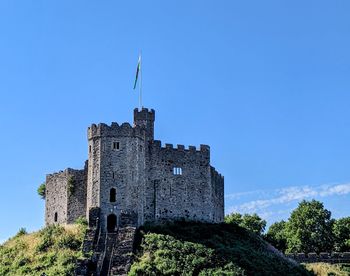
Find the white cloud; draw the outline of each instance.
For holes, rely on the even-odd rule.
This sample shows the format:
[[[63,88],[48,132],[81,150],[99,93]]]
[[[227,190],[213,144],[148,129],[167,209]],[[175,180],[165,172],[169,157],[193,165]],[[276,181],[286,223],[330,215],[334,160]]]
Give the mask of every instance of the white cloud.
[[[338,184],[315,186],[294,186],[275,190],[270,193],[272,197],[268,198],[250,201],[234,206],[228,207],[228,213],[234,212],[245,213],[251,213],[256,212],[270,216],[271,216],[270,212],[265,209],[273,205],[285,204],[309,198],[322,197],[332,196],[337,195],[344,195],[350,193],[350,183],[345,184]],[[261,196],[261,191],[251,191],[253,192],[239,193],[236,197],[234,193],[227,196],[226,195],[226,199],[233,199],[238,198],[243,195],[254,194]]]

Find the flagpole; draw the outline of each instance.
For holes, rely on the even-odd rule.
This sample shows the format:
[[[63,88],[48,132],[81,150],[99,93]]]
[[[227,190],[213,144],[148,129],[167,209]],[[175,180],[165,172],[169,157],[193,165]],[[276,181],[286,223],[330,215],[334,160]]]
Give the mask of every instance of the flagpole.
[[[140,110],[141,110],[143,106],[142,101],[142,53],[140,50],[140,79],[139,94],[139,104]]]

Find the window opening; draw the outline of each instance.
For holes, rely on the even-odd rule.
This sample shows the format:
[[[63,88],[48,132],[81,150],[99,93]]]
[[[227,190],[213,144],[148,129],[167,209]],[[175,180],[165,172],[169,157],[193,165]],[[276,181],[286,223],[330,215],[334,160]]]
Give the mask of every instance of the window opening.
[[[116,200],[116,189],[114,188],[113,187],[110,191],[110,202],[115,202]]]
[[[174,167],[173,170],[173,174],[176,175],[182,175],[182,168],[178,167]]]
[[[115,149],[119,150],[120,146],[120,143],[118,142],[113,142],[113,149]]]

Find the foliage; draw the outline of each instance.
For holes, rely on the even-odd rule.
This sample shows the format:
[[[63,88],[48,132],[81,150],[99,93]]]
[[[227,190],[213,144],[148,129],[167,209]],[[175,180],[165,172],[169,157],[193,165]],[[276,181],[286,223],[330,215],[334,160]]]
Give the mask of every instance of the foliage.
[[[26,234],[22,230],[15,236],[0,246],[0,275],[42,275],[44,272],[47,276],[66,275],[73,275],[75,263],[77,259],[82,257],[81,246],[85,232],[85,226],[79,225],[63,226],[50,226],[34,233]]]
[[[27,233],[26,229],[22,227],[22,228],[19,229],[19,230],[15,236],[15,237],[19,237],[23,235],[27,234]]]
[[[302,200],[297,207],[292,213],[285,227],[287,242],[287,252],[316,252],[331,251],[333,244],[332,226],[334,221],[331,218],[331,212],[325,209],[322,202],[314,200],[310,201]]]
[[[73,176],[69,176],[67,182],[67,187],[68,195],[70,196],[74,194],[75,190],[75,178]]]
[[[334,246],[335,251],[341,252],[350,251],[350,217],[346,217],[337,220],[334,222],[332,230],[333,230],[334,240],[335,241]]]
[[[38,195],[43,199],[45,199],[46,195],[46,183],[44,182],[41,184],[40,185],[37,190]]]
[[[266,235],[265,234],[265,239],[275,247],[283,252],[285,252],[287,248],[287,241],[285,229],[286,225],[286,222],[282,220],[283,221],[277,222],[275,223],[270,226]]]
[[[305,265],[306,269],[313,272],[314,273],[318,276],[333,276],[331,275],[338,276],[348,276],[349,274],[349,270],[343,265],[338,264],[318,263],[311,263]]]
[[[75,224],[81,225],[86,227],[88,226],[88,222],[86,218],[83,216],[80,217],[75,220]]]
[[[138,234],[137,257],[131,268],[129,275],[249,275],[312,275],[302,267],[287,260],[269,249],[269,245],[259,236],[233,223],[211,224],[192,222],[179,221],[162,225],[148,225],[141,229]]]
[[[255,213],[251,215],[252,214],[246,214],[242,215],[238,213],[232,213],[226,216],[225,217],[225,222],[228,223],[234,223],[253,232],[253,233],[261,235],[265,229],[266,225],[266,221],[262,219]]]

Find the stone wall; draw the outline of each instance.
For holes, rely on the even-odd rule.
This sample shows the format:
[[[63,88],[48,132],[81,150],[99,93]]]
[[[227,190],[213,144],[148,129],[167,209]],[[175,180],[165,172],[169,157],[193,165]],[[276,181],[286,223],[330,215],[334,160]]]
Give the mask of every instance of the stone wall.
[[[172,219],[184,219],[214,222],[222,221],[221,215],[215,208],[214,200],[223,190],[215,194],[217,181],[212,183],[212,179],[210,163],[210,150],[209,146],[201,145],[199,151],[192,145],[187,149],[182,145],[178,145],[176,149],[170,144],[165,144],[165,147],[161,147],[161,141],[155,141],[150,144],[149,164],[148,173],[148,185],[145,199],[146,199],[144,212],[146,221],[160,221]],[[174,174],[174,168],[181,168],[182,174]]]
[[[214,222],[222,222],[224,219],[224,177],[216,171],[214,167],[211,166],[210,170],[211,174],[211,182],[213,193],[214,213]]]
[[[46,197],[45,204],[46,208],[45,215],[45,219],[46,225],[55,224],[55,223],[60,224],[73,223],[79,217],[86,215],[86,183],[87,167],[83,170],[76,170],[69,168],[61,172],[47,175],[46,180]],[[55,217],[57,212],[57,221]],[[74,183],[70,183],[72,179]]]
[[[331,264],[338,263],[350,263],[350,252],[329,252],[331,253],[326,252],[322,252],[318,254],[314,252],[310,253],[304,253],[286,254],[286,257],[290,258],[300,263],[313,263],[320,262],[333,263]]]
[[[79,170],[67,169],[68,177],[68,184],[72,180],[71,186],[68,190],[67,215],[67,223],[73,223],[80,217],[86,217],[86,207],[87,185],[87,175],[88,171],[87,162],[86,160],[85,166],[83,170]]]
[[[60,172],[47,175],[46,178],[45,215],[45,221],[46,225],[55,224],[55,223],[59,224],[63,224],[67,222],[67,171],[60,171]],[[56,221],[55,218],[55,213],[56,214]]]

